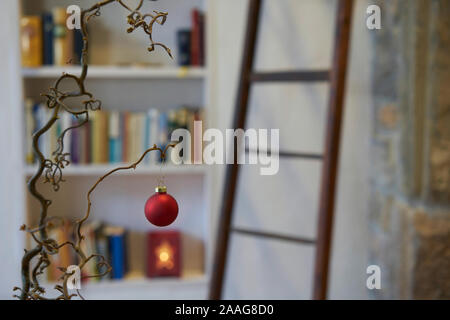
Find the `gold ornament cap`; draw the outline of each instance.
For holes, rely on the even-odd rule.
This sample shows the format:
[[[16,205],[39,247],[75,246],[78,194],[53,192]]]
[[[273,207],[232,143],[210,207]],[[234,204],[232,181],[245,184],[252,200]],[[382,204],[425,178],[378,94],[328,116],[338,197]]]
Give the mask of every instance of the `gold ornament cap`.
[[[155,188],[155,192],[160,193],[166,193],[167,191],[167,187],[165,186],[158,186]]]

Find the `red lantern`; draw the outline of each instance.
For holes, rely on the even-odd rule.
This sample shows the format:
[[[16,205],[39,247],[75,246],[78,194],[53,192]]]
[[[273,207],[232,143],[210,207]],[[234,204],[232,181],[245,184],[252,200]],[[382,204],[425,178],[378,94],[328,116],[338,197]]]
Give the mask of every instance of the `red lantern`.
[[[172,196],[167,193],[167,188],[164,186],[159,186],[155,189],[156,193],[150,197],[147,201],[145,205],[145,215],[148,221],[154,225],[160,227],[164,227],[169,225],[174,222],[177,217],[178,213],[178,205],[176,200]]]
[[[180,277],[181,273],[182,254],[181,249],[181,237],[180,232],[173,230],[169,231],[153,231],[148,234],[148,240],[147,248],[148,246],[147,265],[147,275],[150,277],[173,276]]]

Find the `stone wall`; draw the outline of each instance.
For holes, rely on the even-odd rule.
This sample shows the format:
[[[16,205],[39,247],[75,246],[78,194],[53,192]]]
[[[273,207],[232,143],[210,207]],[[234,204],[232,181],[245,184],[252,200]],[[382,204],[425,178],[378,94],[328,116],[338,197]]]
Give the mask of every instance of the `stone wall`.
[[[374,105],[372,143],[370,223],[371,237],[370,263],[380,265],[382,272],[382,290],[372,290],[373,298],[392,299],[450,299],[450,55],[450,0],[380,0],[374,2],[382,8],[382,29],[372,32],[374,56],[372,76]]]

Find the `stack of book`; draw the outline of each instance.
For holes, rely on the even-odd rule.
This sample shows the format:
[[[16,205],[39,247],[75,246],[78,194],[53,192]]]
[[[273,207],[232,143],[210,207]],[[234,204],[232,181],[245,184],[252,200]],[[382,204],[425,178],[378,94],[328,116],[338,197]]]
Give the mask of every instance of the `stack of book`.
[[[173,266],[167,270],[172,269],[177,272],[165,275],[182,277],[181,266],[181,237],[179,232],[174,230],[161,232],[140,232],[106,224],[98,221],[93,221],[82,226],[81,232],[85,238],[81,244],[83,252],[88,256],[95,254],[103,256],[113,269],[107,276],[100,278],[83,278],[89,275],[96,275],[105,271],[104,267],[97,265],[101,258],[94,258],[86,264],[81,273],[84,282],[89,281],[97,282],[112,279],[117,280],[124,279],[128,280],[164,276],[164,273],[155,274],[154,269],[158,264],[158,251],[166,249],[163,258],[163,262],[170,258]],[[46,277],[49,282],[56,282],[62,274],[59,268],[79,264],[79,258],[70,246],[65,246],[60,249],[59,253],[50,257],[52,263],[46,271]],[[60,243],[75,240],[76,227],[65,219],[64,224],[50,229],[49,236]]]
[[[203,110],[199,108],[182,107],[165,112],[155,109],[151,109],[146,112],[93,111],[89,113],[89,122],[78,128],[68,131],[64,137],[64,152],[70,152],[70,162],[74,164],[95,164],[118,163],[128,163],[137,161],[145,151],[155,145],[163,148],[170,142],[171,134],[175,129],[182,128],[190,130],[192,138],[194,121],[203,121]],[[25,119],[26,163],[31,165],[36,161],[32,146],[31,134],[44,126],[50,117],[53,110],[48,109],[44,104],[34,103],[30,98],[25,101]],[[49,159],[57,147],[57,140],[64,130],[70,127],[75,126],[84,119],[78,119],[66,112],[61,112],[57,123],[44,135],[39,139],[39,146],[42,153]],[[144,158],[143,164],[155,164],[160,162],[159,152],[152,152]]]
[[[193,9],[191,13],[191,18],[192,24],[191,29],[182,29],[177,32],[178,54],[178,63],[182,66],[205,66],[205,15],[197,9]]]
[[[46,12],[40,16],[23,16],[20,21],[21,29],[21,41],[22,63],[22,67],[38,67],[44,65],[53,65],[62,66],[70,64],[80,64],[83,45],[83,37],[80,29],[69,30],[66,25],[68,17],[65,8],[57,7],[50,12]]]

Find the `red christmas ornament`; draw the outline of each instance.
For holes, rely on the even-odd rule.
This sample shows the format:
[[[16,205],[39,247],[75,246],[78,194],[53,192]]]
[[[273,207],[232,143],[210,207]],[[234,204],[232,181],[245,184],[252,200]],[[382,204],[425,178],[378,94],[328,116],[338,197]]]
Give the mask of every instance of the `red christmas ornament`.
[[[178,206],[177,202],[171,195],[167,194],[167,188],[164,186],[160,186],[155,189],[156,193],[150,197],[147,201],[145,205],[145,215],[148,221],[154,225],[160,227],[164,227],[169,225],[175,221],[177,217],[178,213]]]

